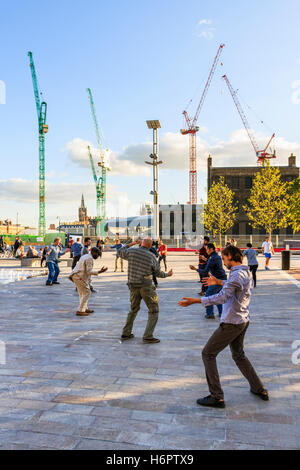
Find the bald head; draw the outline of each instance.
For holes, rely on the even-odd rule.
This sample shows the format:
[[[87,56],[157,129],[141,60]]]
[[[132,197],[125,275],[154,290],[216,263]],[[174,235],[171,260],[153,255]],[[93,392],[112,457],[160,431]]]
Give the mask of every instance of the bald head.
[[[148,248],[146,249],[150,249],[152,245],[152,239],[149,237],[145,237],[147,238],[144,238],[142,242],[142,246]]]

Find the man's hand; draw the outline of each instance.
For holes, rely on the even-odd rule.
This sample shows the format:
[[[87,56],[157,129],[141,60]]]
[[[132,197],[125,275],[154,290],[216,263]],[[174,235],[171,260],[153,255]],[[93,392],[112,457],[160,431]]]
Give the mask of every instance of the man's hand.
[[[206,286],[223,285],[223,281],[218,279],[210,274],[208,275],[210,276],[202,279],[202,283]]]
[[[182,298],[182,301],[179,301],[178,304],[179,305],[183,307],[187,307],[194,304],[201,303],[201,299],[189,298]]]
[[[191,270],[196,271],[197,271],[197,268],[195,266],[191,265],[189,266]]]
[[[108,269],[108,267],[103,266],[98,272],[98,274],[100,274],[106,272]]]
[[[170,277],[173,275],[173,270],[172,269],[167,273],[169,278]]]
[[[138,240],[133,241],[127,245],[129,246],[127,247],[131,247],[138,244],[139,245],[141,245],[142,241],[141,239],[136,239]]]

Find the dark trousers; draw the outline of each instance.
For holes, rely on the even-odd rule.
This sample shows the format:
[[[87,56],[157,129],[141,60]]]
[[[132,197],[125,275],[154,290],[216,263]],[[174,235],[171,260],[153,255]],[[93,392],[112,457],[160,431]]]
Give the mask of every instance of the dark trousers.
[[[46,257],[42,256],[41,261],[41,267],[43,267],[43,263],[45,262],[46,264]]]
[[[166,256],[167,255],[161,255],[159,258],[159,262],[160,264],[163,259],[165,270],[166,271],[167,271]]]
[[[72,266],[72,270],[74,269],[81,256],[82,255],[78,255],[73,257]]]
[[[249,267],[250,271],[252,274],[254,285],[255,288],[256,286],[257,279],[256,276],[256,272],[258,268],[258,265],[250,265]]]
[[[49,271],[48,280],[47,278],[47,283],[51,283],[56,282],[60,271],[59,267],[57,263],[49,262],[47,264],[46,262]]]
[[[244,353],[244,338],[249,324],[249,323],[237,324],[239,325],[222,323],[219,327],[213,334],[202,351],[202,357],[205,367],[207,382],[211,396],[217,399],[224,399],[224,394],[220,382],[216,360],[217,355],[229,345],[232,353],[232,357],[241,372],[248,381],[252,390],[255,392],[261,392],[264,387],[261,381],[257,375],[252,365]]]

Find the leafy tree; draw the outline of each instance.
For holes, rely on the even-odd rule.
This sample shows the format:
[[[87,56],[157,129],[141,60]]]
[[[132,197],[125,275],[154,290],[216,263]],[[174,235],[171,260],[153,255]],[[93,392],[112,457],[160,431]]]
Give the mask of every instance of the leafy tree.
[[[288,216],[289,200],[288,183],[282,181],[279,168],[275,167],[271,167],[268,162],[256,175],[253,181],[250,197],[248,200],[248,205],[243,206],[243,208],[249,218],[250,224],[253,228],[263,227],[269,235],[271,237],[273,230],[285,227],[288,225]]]
[[[300,231],[300,177],[299,177],[291,183],[290,188],[290,193],[288,213],[289,220],[293,229],[294,234],[295,233],[299,231]]]
[[[204,211],[204,224],[206,229],[214,235],[218,235],[220,248],[222,247],[222,234],[225,234],[234,224],[236,217],[237,208],[234,204],[234,198],[235,194],[225,183],[224,177],[220,177],[218,182],[213,182],[213,183],[208,193],[208,199]]]

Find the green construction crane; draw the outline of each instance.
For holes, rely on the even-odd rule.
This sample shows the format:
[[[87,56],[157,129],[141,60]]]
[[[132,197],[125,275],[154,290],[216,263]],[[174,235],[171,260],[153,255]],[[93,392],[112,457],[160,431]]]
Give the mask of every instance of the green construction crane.
[[[44,238],[46,231],[45,208],[45,135],[48,131],[48,126],[46,123],[47,107],[47,103],[44,101],[41,102],[34,62],[33,59],[32,52],[27,52],[30,59],[30,65],[35,99],[38,119],[39,143],[39,221],[38,232],[39,236]]]
[[[92,93],[90,87],[87,90],[89,97],[92,115],[96,132],[96,136],[100,154],[100,159],[97,166],[101,167],[101,176],[97,178],[94,162],[89,147],[88,148],[90,161],[93,175],[96,186],[97,206],[97,227],[96,231],[97,235],[105,236],[105,230],[104,230],[106,218],[106,175],[109,168],[105,165],[104,154],[99,129],[98,122],[93,99]]]

